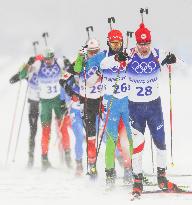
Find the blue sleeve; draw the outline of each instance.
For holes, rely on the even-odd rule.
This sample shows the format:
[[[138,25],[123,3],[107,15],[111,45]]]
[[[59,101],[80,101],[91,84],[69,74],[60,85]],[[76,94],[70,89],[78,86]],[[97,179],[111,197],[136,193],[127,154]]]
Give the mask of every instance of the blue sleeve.
[[[61,100],[65,100],[65,102],[66,102],[70,101],[70,95],[69,97],[65,91],[65,88],[61,87],[60,94],[60,98]]]
[[[79,86],[75,83],[75,79],[69,79],[71,80],[67,81],[67,85],[70,86],[72,92],[77,93],[75,94],[79,95],[80,90]]]
[[[101,52],[92,57],[87,61],[86,66],[86,70],[87,78],[88,78],[95,74],[95,73],[98,69],[101,73],[100,65],[101,61],[106,57],[106,51],[102,51],[104,52]]]

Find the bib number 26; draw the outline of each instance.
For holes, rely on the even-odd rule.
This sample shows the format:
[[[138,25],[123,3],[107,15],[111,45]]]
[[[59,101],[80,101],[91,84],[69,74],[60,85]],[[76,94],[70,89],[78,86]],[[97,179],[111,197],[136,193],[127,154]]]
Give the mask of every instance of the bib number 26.
[[[123,92],[128,92],[126,91],[130,90],[130,85],[125,84],[127,83],[123,83],[120,85],[117,84],[112,86],[114,89],[114,94],[120,93]]]

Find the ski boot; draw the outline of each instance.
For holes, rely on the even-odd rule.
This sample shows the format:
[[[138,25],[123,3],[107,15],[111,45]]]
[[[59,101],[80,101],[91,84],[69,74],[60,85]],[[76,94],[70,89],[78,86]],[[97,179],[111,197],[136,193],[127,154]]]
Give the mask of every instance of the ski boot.
[[[168,180],[166,177],[166,175],[165,168],[163,168],[157,167],[157,180],[159,188],[163,191],[168,192],[166,191],[171,192],[182,192],[183,190],[181,189],[175,184],[169,181]]]
[[[106,175],[106,184],[107,190],[110,190],[114,188],[116,176],[116,172],[114,168],[110,168],[112,169],[105,169]]]
[[[69,150],[65,150],[65,161],[68,168],[72,168],[72,162],[71,155],[71,151]]]
[[[52,167],[51,163],[49,162],[48,157],[47,155],[42,155],[42,160],[41,158],[42,162],[42,171],[46,171],[47,169]]]
[[[132,190],[133,199],[135,198],[139,198],[143,190],[143,181],[142,183],[143,178],[143,174],[141,173],[137,174],[138,175],[134,174],[133,175],[133,192]]]
[[[83,167],[82,160],[76,160],[76,168],[75,175],[78,176],[82,176],[83,172]]]
[[[94,162],[93,164],[89,164],[89,174],[91,179],[95,180],[97,177],[97,172],[96,165]]]
[[[124,173],[123,180],[124,184],[129,185],[133,184],[132,183],[133,178],[132,173],[132,172],[131,168],[124,168]]]

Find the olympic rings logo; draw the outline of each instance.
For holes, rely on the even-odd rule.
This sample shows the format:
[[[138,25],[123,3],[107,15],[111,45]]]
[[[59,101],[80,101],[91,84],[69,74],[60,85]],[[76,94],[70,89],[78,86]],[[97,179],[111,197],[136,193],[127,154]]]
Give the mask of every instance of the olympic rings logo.
[[[112,66],[114,67],[109,67],[109,71],[110,69],[113,73],[117,73],[120,69],[121,72],[127,69],[125,68],[127,67]]]
[[[144,73],[149,74],[153,72],[157,66],[155,62],[153,61],[148,62],[150,63],[143,62],[139,64],[137,61],[134,61],[132,64],[132,68],[135,72],[139,74]]]
[[[47,77],[54,77],[58,75],[60,71],[58,67],[56,66],[49,68],[48,67],[44,67],[42,70],[42,74]]]

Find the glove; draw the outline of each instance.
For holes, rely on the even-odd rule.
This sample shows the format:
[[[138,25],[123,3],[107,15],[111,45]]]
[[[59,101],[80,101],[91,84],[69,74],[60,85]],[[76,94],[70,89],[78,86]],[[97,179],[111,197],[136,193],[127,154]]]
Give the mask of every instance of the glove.
[[[166,64],[171,64],[176,63],[176,56],[173,54],[171,53],[170,52],[162,62],[161,64],[162,66]]]
[[[37,57],[30,57],[27,63],[29,65],[31,65],[35,62],[36,58]]]
[[[16,74],[10,78],[9,82],[12,84],[18,82],[20,80],[19,75],[19,73]]]
[[[98,69],[97,68],[96,73],[98,76],[102,76],[102,74],[100,70]]]
[[[70,59],[64,58],[64,67],[67,68],[71,65],[70,61],[68,60]]]
[[[61,113],[63,114],[67,114],[67,108],[65,100],[61,100]]]
[[[60,78],[59,83],[63,88],[64,86],[66,82],[66,81],[67,80],[61,79]]]
[[[126,61],[127,57],[128,59],[128,54],[125,52],[119,51],[121,52],[118,52],[115,56],[115,60],[119,62],[124,61]]]

